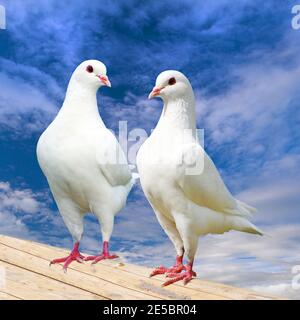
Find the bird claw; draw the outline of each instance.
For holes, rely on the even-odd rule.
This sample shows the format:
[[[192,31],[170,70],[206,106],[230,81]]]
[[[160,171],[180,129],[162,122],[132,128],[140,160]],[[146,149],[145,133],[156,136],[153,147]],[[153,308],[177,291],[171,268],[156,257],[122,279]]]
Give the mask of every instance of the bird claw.
[[[171,278],[177,277],[178,275],[181,271],[179,272],[174,272],[168,273],[167,272],[166,277]],[[192,275],[195,277],[197,276],[196,273],[197,272],[192,271]],[[181,270],[186,270],[185,266],[184,269]]]
[[[76,261],[80,263],[82,263],[84,259],[84,255],[80,254],[78,247],[79,249],[79,242],[76,242],[73,249],[70,254],[69,256],[62,258],[55,259],[51,261],[50,260],[49,266],[51,266],[53,264],[57,264],[64,263],[63,268],[63,270],[66,274],[68,266],[74,261]]]
[[[186,267],[182,264],[178,264],[180,265],[176,265],[172,267],[169,269],[168,270],[167,274],[176,274],[181,273],[181,272],[186,270]]]
[[[78,257],[77,256],[76,261],[79,263],[83,263],[84,262],[84,258]]]
[[[102,254],[94,256],[89,256],[84,259],[84,261],[93,261],[92,264],[95,264],[102,260],[110,259],[108,260],[118,258],[118,255],[113,254],[111,255],[108,253],[102,253]]]
[[[173,278],[178,276],[178,273],[167,273],[166,276],[168,278]]]
[[[166,276],[170,278],[172,278],[171,279],[163,283],[162,286],[167,286],[176,282],[183,280],[185,286],[189,281],[191,281],[194,276],[196,276],[196,273],[193,271],[188,270],[190,271],[185,271],[184,273],[177,275],[173,273],[174,274],[170,274]]]
[[[165,274],[167,270],[168,269],[162,266],[161,266],[159,267],[158,267],[151,272],[150,277],[152,277],[159,274]]]
[[[167,268],[163,266],[157,267],[159,268],[154,269],[150,275],[150,277],[152,277],[159,274],[166,274],[167,278],[169,274],[174,274],[176,275],[186,269],[184,265],[183,264],[179,264],[169,268]]]
[[[93,261],[92,264],[95,264],[102,260],[111,259],[119,258],[118,257],[118,255],[114,254],[110,255],[109,252],[108,245],[108,241],[104,241],[103,244],[103,250],[101,254],[99,255],[85,257],[84,261]]]
[[[73,261],[77,261],[79,263],[83,263],[84,259],[84,255],[83,257],[78,251],[78,253],[74,253],[72,252],[69,256],[62,258],[55,259],[51,261],[50,260],[49,266],[51,266],[53,264],[57,264],[64,263],[63,270],[66,273],[69,266]]]

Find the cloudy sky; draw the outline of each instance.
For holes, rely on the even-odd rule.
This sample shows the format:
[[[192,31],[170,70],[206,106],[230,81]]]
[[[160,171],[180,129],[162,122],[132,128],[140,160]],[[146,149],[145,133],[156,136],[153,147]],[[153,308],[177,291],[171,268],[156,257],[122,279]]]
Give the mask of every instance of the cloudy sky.
[[[53,245],[71,247],[71,239],[61,219],[36,160],[35,149],[38,138],[54,117],[62,103],[70,75],[77,65],[85,59],[100,59],[106,64],[113,88],[102,88],[98,96],[100,112],[106,124],[118,134],[118,121],[127,121],[129,131],[142,127],[149,133],[158,120],[162,105],[161,101],[148,101],[147,96],[160,72],[167,69],[176,69],[185,73],[193,85],[197,98],[197,126],[204,129],[206,150],[214,160],[230,190],[239,198],[258,208],[253,221],[268,234],[264,238],[233,232],[223,235],[200,238],[195,271],[202,278],[300,299],[300,291],[292,288],[293,266],[300,264],[300,196],[300,164],[299,128],[300,32],[291,28],[291,9],[298,1],[257,0],[169,1],[111,1],[0,0],[0,4],[6,7],[7,29],[0,31],[0,233],[39,241]],[[128,205],[117,218],[111,242],[113,251],[121,253],[123,258],[129,261],[150,266],[174,263],[174,249],[158,224],[138,184],[128,197]],[[84,251],[99,252],[101,239],[98,224],[92,216],[87,216],[85,234],[82,245]]]

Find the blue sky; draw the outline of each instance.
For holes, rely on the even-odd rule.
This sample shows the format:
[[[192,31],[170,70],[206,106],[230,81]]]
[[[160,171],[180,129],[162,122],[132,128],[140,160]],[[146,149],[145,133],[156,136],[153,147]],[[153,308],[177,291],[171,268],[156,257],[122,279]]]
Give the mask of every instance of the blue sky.
[[[300,32],[291,28],[291,8],[298,1],[275,1],[242,0],[194,1],[190,0],[166,1],[101,1],[13,0],[0,2],[6,9],[7,29],[0,32],[0,233],[12,235],[65,247],[71,246],[71,239],[57,211],[36,160],[35,147],[39,136],[51,121],[62,103],[70,75],[80,62],[87,59],[99,59],[106,64],[113,87],[100,89],[98,99],[101,115],[107,126],[118,132],[118,121],[128,121],[128,130],[143,128],[149,133],[158,120],[162,105],[161,101],[148,101],[147,96],[154,84],[156,76],[165,69],[176,69],[185,73],[193,85],[197,99],[197,119],[199,128],[204,128],[206,149],[216,164],[230,190],[238,197],[259,209],[253,221],[269,235],[263,238],[232,232],[222,236],[209,236],[200,240],[196,268],[200,277],[297,298],[300,292],[291,288],[292,267],[300,263],[299,242],[300,238],[299,193],[300,186],[299,109],[300,50],[299,43]],[[163,263],[172,264],[174,257],[173,248],[158,224],[138,184],[128,198],[128,205],[118,216],[111,241],[113,249],[121,253],[126,260],[151,266]],[[100,247],[100,234],[98,225],[93,217],[88,217],[82,246],[85,251],[97,252]]]

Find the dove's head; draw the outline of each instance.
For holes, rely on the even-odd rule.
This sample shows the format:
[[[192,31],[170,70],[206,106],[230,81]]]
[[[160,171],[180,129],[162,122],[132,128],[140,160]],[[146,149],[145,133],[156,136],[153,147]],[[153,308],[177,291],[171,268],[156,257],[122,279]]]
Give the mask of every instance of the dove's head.
[[[71,81],[74,82],[81,87],[92,88],[97,90],[100,86],[106,86],[111,87],[111,84],[106,74],[107,72],[106,66],[100,61],[96,60],[86,60],[79,65],[75,70],[71,78]]]
[[[148,97],[150,99],[156,97],[160,97],[164,100],[175,100],[179,98],[182,98],[193,93],[191,85],[188,79],[181,72],[173,70],[168,70],[159,74],[156,80],[155,85]]]

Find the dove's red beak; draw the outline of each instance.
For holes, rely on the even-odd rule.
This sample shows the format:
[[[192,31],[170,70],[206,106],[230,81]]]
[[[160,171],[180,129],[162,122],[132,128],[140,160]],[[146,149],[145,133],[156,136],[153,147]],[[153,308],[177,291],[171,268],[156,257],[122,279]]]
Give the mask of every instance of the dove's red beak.
[[[99,75],[101,76],[98,76],[102,83],[106,86],[111,87],[111,84],[108,78],[109,77],[102,75],[104,76]]]
[[[154,97],[159,95],[162,89],[163,88],[155,87],[154,87],[148,97],[148,99],[150,99]]]

